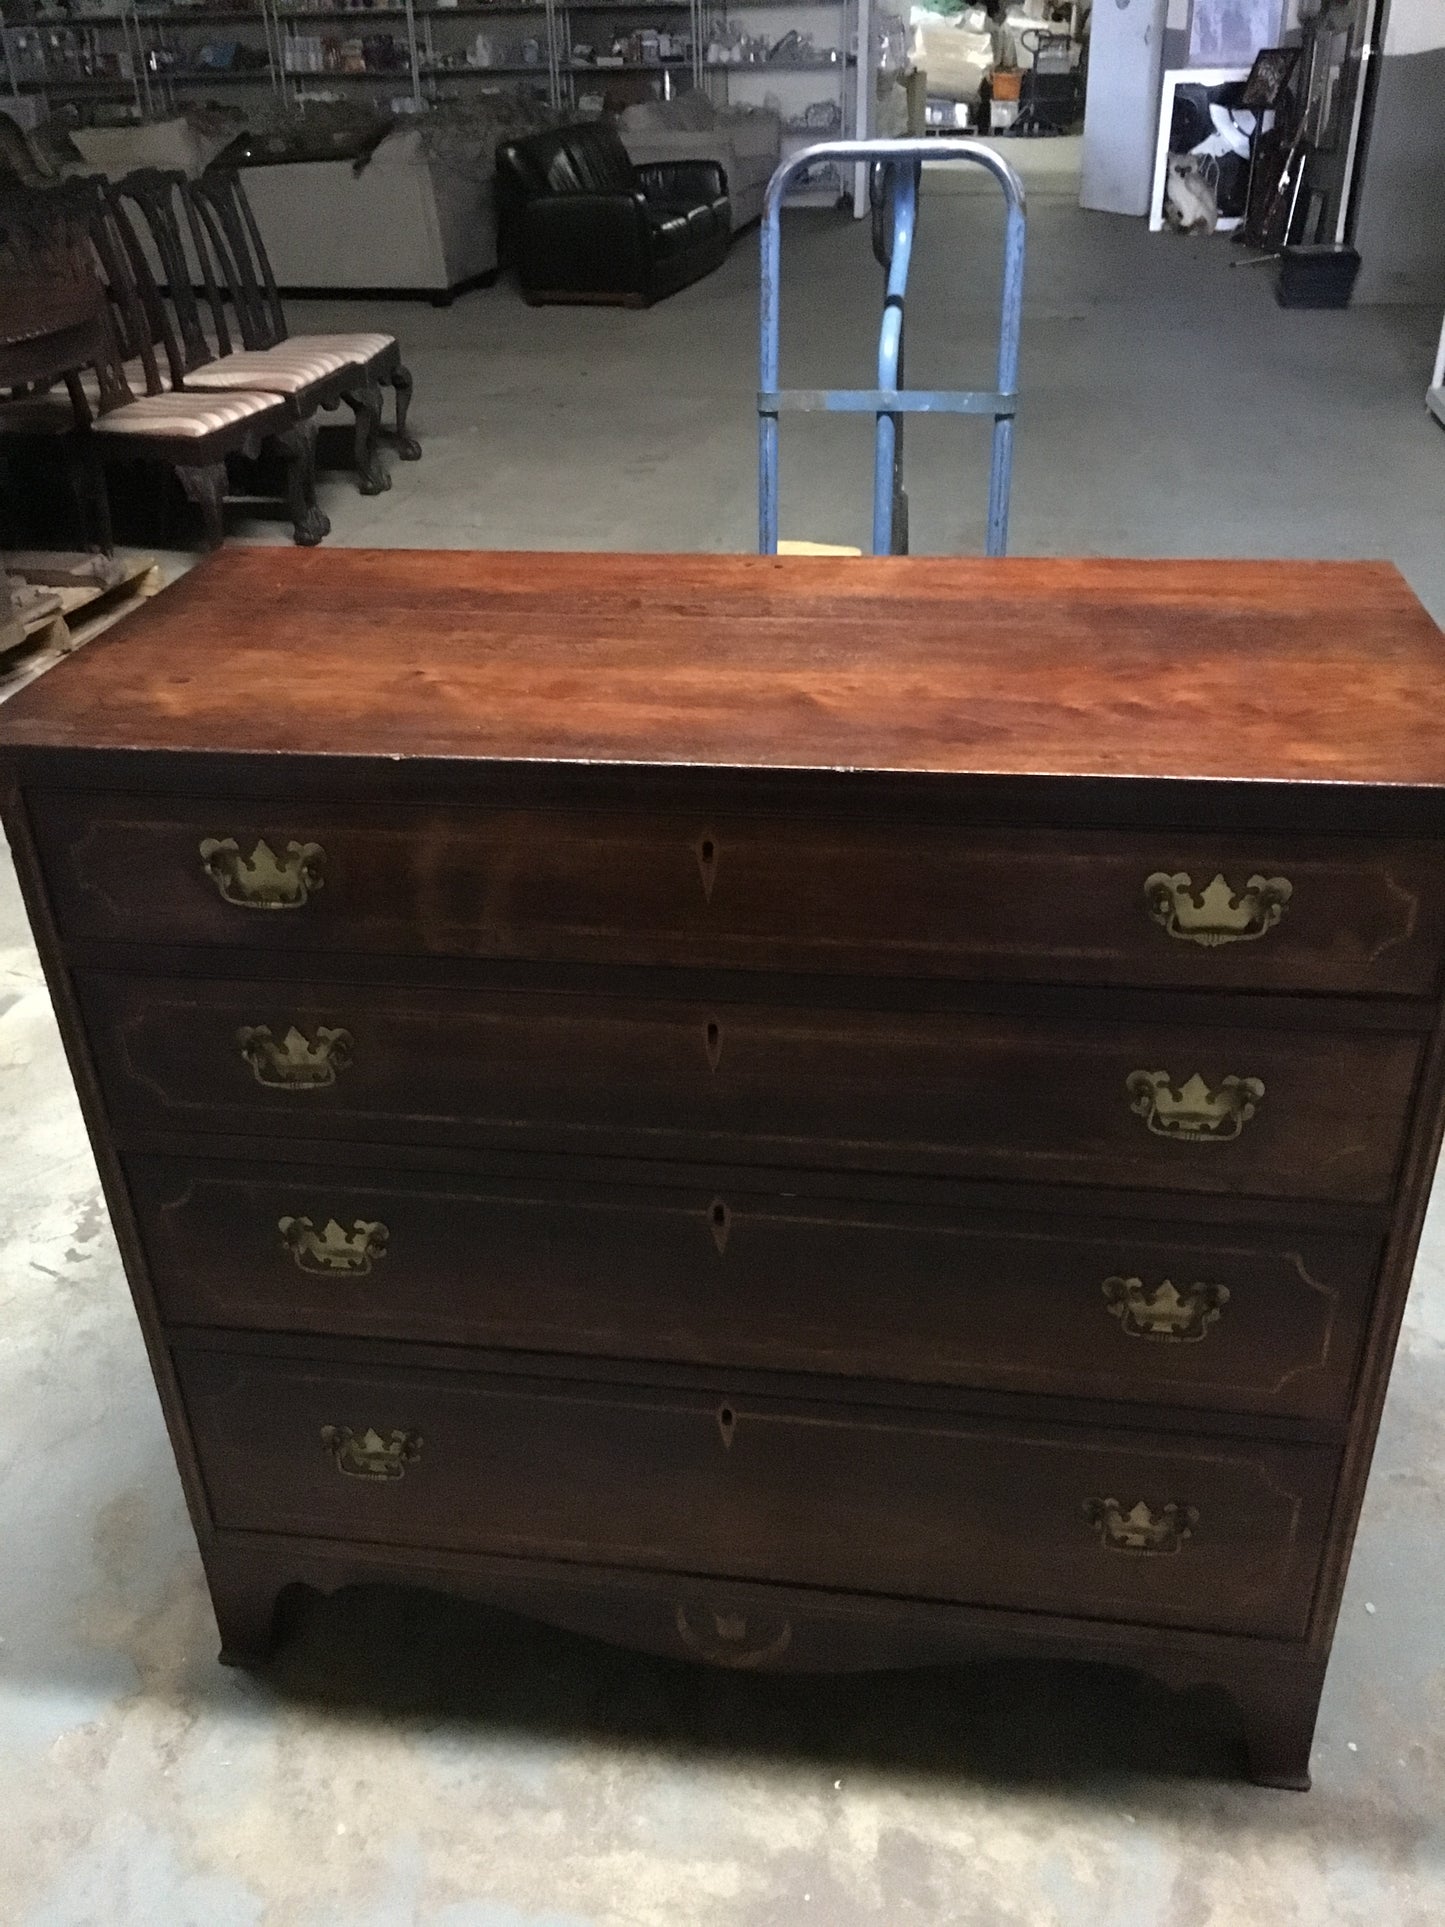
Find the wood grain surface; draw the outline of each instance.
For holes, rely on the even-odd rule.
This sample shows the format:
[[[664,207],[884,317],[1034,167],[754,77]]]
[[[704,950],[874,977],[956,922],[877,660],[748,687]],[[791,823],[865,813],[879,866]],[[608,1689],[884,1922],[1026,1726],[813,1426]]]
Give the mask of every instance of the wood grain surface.
[[[1392,567],[1370,563],[800,560],[741,557],[228,550],[0,711],[0,798],[210,1578],[226,1660],[264,1656],[284,1588],[412,1578],[668,1655],[765,1668],[931,1663],[980,1651],[1123,1659],[1175,1685],[1222,1684],[1239,1702],[1255,1777],[1299,1788],[1445,1111],[1441,637]],[[305,899],[272,916],[206,852],[261,844],[308,864]],[[1212,1322],[1164,1330],[1185,1300]],[[395,1432],[406,1469],[374,1476]],[[336,1266],[349,1235],[371,1268]],[[1228,1091],[1254,1094],[1215,1130]]]
[[[1265,1025],[1091,1024],[989,1013],[953,1014],[516,992],[123,977],[84,972],[79,983],[114,1129],[209,1134],[232,1130],[280,1141],[308,1136],[572,1152],[1069,1184],[1106,1184],[1226,1195],[1383,1202],[1391,1190],[1421,1049],[1414,1035],[1290,1030]],[[1217,1094],[1233,1076],[1261,1086],[1249,1121],[1193,1141],[1154,1130],[1130,1077],[1158,1070],[1180,1091],[1196,1077]],[[278,1044],[295,1029],[302,1046],[344,1034],[344,1060],[324,1084],[297,1087],[259,1077],[244,1053],[241,1034],[263,1027]]]
[[[1168,1437],[1021,1422],[1011,1427],[735,1394],[597,1386],[581,1379],[517,1380],[249,1359],[178,1347],[177,1359],[219,1528],[709,1573],[1277,1637],[1303,1633],[1337,1458],[1331,1450],[1274,1442]],[[1195,1519],[1185,1543],[1154,1555],[1119,1550],[1088,1520],[1090,1501],[1111,1498],[1127,1512],[1145,1495],[1151,1508],[1188,1507]],[[347,1477],[324,1445],[323,1427],[410,1433],[417,1455],[398,1478]]]
[[[1258,1413],[1274,1420],[1345,1418],[1378,1257],[1378,1237],[1245,1224],[1225,1230],[1192,1222],[1183,1208],[1168,1225],[840,1200],[806,1194],[803,1175],[789,1170],[770,1192],[702,1168],[683,1186],[373,1172],[342,1159],[323,1165],[132,1157],[126,1165],[164,1316],[174,1325],[370,1338],[823,1375],[891,1379],[901,1389],[926,1384]],[[1125,1315],[1126,1280],[1155,1306],[1170,1289],[1213,1307],[1196,1321],[1166,1329]],[[300,1227],[322,1235],[330,1224],[363,1255],[349,1272],[328,1267],[287,1238]]]
[[[1445,787],[1441,634],[1390,564],[1358,563],[788,558],[231,549],[210,559],[125,624],[22,692],[0,716],[0,748],[53,746],[926,772],[960,774],[1182,777]]]
[[[1445,943],[1445,852],[1437,843],[1179,831],[961,829],[956,820],[902,824],[881,809],[864,818],[694,812],[299,802],[261,807],[250,797],[149,798],[78,791],[48,795],[38,829],[65,937],[82,941],[223,946],[272,955],[341,953],[828,972],[884,977],[1423,995],[1434,988]],[[1277,925],[1250,940],[1208,947],[1171,936],[1149,892],[1159,873],[1187,875],[1191,900],[1217,875],[1242,894],[1252,877],[1282,877],[1290,894]],[[247,857],[258,848],[312,847],[321,885],[286,915],[260,914],[223,896],[200,857],[206,842],[224,835]]]

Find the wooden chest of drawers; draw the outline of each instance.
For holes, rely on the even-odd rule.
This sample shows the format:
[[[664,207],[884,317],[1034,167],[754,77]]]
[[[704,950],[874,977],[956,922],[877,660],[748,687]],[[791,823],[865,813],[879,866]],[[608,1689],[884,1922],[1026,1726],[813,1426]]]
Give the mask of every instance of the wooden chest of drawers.
[[[269,551],[226,552],[0,713],[5,818],[94,1141],[231,1660],[262,1656],[285,1588],[412,1578],[655,1651],[738,1667],[857,1668],[1020,1652],[1100,1659],[1235,1696],[1258,1779],[1304,1786],[1316,1705],[1441,1128],[1445,830],[1438,632],[1385,566],[806,561]]]

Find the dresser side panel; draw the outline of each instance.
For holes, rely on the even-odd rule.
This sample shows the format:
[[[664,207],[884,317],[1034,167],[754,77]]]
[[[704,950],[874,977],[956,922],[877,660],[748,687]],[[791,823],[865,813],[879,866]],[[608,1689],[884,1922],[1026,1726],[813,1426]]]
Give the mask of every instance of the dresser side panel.
[[[1445,1129],[1445,1008],[1441,1008],[1433,1036],[1422,1058],[1401,1167],[1396,1186],[1394,1209],[1378,1277],[1372,1314],[1361,1356],[1349,1430],[1311,1619],[1310,1638],[1317,1651],[1329,1653],[1368,1480]]]
[[[30,796],[15,779],[15,772],[0,762],[0,821],[11,851],[24,903],[136,1312],[192,1524],[203,1550],[211,1534],[211,1515],[192,1435],[145,1259],[143,1245],[120,1160],[117,1155],[89,1041],[59,939],[46,879],[32,826]]]

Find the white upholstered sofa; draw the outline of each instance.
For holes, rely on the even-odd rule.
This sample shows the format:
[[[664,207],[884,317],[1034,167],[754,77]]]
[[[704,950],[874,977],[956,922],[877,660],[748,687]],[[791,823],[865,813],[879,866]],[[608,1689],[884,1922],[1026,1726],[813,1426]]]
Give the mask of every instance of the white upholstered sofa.
[[[386,292],[423,294],[442,304],[463,289],[494,280],[498,266],[493,188],[494,148],[499,127],[537,125],[538,115],[507,99],[462,115],[434,115],[415,125],[400,123],[361,161],[328,158],[245,165],[242,176],[278,283],[284,291]],[[228,146],[236,131],[234,124],[215,131],[179,116],[169,121],[114,128],[76,129],[72,136],[83,166],[116,178],[140,166],[171,167],[195,175]]]
[[[426,149],[420,128],[401,127],[382,141],[360,167],[344,160],[308,160],[245,168],[243,178],[278,284],[284,289],[425,293],[441,303],[467,287],[487,284],[497,272],[496,230],[491,179],[458,169]]]
[[[739,107],[718,110],[702,90],[693,90],[672,100],[637,104],[626,109],[618,119],[619,132],[634,164],[697,159],[713,160],[724,169],[735,231],[761,218],[765,184],[778,165],[781,151],[781,123],[778,115],[766,109]]]

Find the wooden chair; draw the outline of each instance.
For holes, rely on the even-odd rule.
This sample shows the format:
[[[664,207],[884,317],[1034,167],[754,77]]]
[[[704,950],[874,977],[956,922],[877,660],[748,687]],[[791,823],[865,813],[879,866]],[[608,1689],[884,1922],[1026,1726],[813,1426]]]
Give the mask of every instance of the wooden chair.
[[[64,383],[71,422],[87,407],[83,376],[105,360],[108,351],[110,322],[104,289],[86,252],[68,247],[56,233],[53,217],[43,212],[30,194],[12,184],[0,192],[0,394],[37,395]],[[77,498],[88,506],[84,519],[95,524],[98,540],[109,536],[103,483],[90,468],[72,477]]]
[[[20,282],[37,273],[94,281],[102,292],[101,325],[88,374],[67,383],[67,391],[23,392],[0,404],[0,436],[16,444],[59,448],[86,520],[104,548],[110,548],[110,523],[104,471],[110,465],[140,460],[167,465],[202,513],[207,545],[215,548],[224,539],[222,505],[227,489],[227,460],[236,454],[256,458],[265,446],[275,447],[285,466],[287,498],[297,542],[309,546],[321,541],[331,526],[315,500],[314,427],[289,418],[281,396],[254,390],[202,396],[167,387],[156,361],[151,331],[125,244],[101,185],[86,180],[31,194],[0,195],[0,274]],[[131,386],[137,378],[145,391],[138,397]]]
[[[263,241],[237,169],[209,169],[186,185],[198,207],[208,211],[225,239],[237,276],[230,289],[244,346],[252,350],[288,344],[292,349],[341,353],[379,383],[392,386],[395,398],[395,445],[402,460],[420,460],[421,444],[407,432],[407,416],[413,389],[413,376],[402,363],[397,338],[380,332],[291,335]]]
[[[363,364],[337,351],[302,347],[290,342],[266,349],[237,348],[233,341],[221,285],[234,288],[239,277],[222,232],[186,192],[186,177],[179,171],[144,169],[131,172],[108,192],[129,234],[138,281],[153,290],[159,311],[150,313],[153,337],[159,343],[167,330],[180,358],[172,373],[175,384],[198,394],[254,389],[283,396],[292,418],[303,422],[346,401],[355,419],[353,457],[361,493],[374,496],[392,485],[378,448],[382,403],[380,385]],[[140,242],[141,232],[149,241],[164,296]],[[199,300],[193,285],[198,273],[202,286]]]
[[[93,367],[105,352],[107,320],[104,289],[86,261],[76,261],[65,249],[52,246],[52,222],[46,218],[37,218],[26,193],[0,201],[12,226],[23,221],[30,237],[20,248],[8,240],[0,242],[9,271],[0,283],[0,391],[27,389],[64,380],[74,395],[79,393],[80,370]]]

